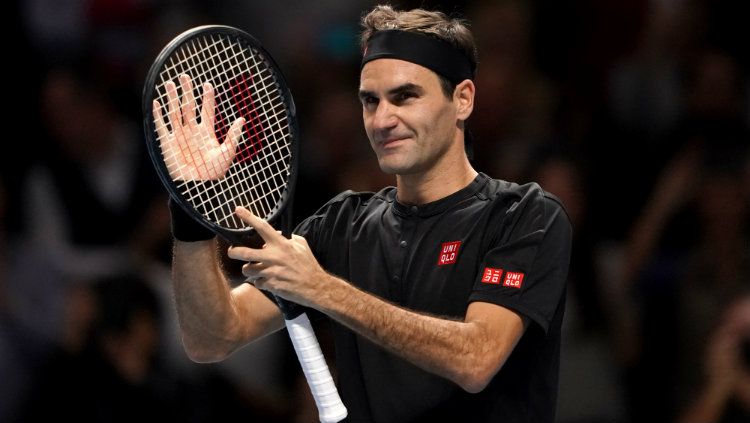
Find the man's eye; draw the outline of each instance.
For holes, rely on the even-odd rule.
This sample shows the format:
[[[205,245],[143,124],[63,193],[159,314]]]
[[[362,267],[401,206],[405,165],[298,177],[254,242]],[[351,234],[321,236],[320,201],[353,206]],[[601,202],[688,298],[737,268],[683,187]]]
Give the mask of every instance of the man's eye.
[[[375,105],[378,103],[378,99],[376,97],[372,96],[366,96],[361,99],[363,105]]]
[[[400,92],[396,97],[396,101],[399,102],[403,102],[411,98],[417,97],[416,96],[416,94],[412,92]]]

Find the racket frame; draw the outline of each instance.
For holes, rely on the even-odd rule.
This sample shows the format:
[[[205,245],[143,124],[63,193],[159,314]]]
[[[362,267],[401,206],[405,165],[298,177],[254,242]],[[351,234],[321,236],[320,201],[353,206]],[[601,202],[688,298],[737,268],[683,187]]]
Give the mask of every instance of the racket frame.
[[[237,39],[242,45],[258,51],[266,63],[282,96],[287,113],[286,120],[289,126],[291,156],[289,166],[289,174],[286,185],[277,202],[267,216],[260,216],[273,225],[287,217],[292,213],[285,213],[286,209],[291,206],[297,179],[299,154],[299,129],[297,119],[296,106],[283,73],[271,55],[255,37],[237,28],[223,25],[203,25],[185,31],[177,36],[164,47],[155,60],[147,75],[142,96],[142,107],[144,119],[144,128],[148,153],[160,179],[165,185],[170,196],[179,206],[195,220],[222,237],[231,243],[257,247],[262,245],[262,241],[253,228],[237,229],[224,227],[206,218],[184,197],[177,182],[172,179],[163,158],[160,142],[156,129],[153,113],[153,101],[157,99],[157,85],[164,66],[176,52],[180,50],[185,43],[203,36],[217,34]],[[283,231],[288,237],[292,229],[287,227]],[[284,226],[292,225],[290,220]]]

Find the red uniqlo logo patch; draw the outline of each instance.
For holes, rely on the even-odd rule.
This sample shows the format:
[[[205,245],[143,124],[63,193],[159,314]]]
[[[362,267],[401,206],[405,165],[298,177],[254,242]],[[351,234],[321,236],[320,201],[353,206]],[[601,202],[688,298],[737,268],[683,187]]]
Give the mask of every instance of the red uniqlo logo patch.
[[[501,276],[503,272],[503,269],[486,267],[484,270],[483,276],[481,282],[489,284],[499,284],[500,282]]]
[[[438,265],[444,265],[456,263],[458,252],[462,241],[455,241],[453,242],[447,242],[442,244],[438,261]]]
[[[520,289],[521,288],[524,276],[524,273],[518,272],[510,272],[509,270],[506,274],[503,284],[503,286],[511,287]]]

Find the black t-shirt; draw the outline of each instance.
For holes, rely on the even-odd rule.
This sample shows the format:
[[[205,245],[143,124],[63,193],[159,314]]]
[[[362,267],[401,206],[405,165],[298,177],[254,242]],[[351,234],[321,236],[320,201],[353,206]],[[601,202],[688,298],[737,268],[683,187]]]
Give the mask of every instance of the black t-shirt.
[[[316,257],[325,269],[362,289],[408,309],[453,319],[464,319],[468,304],[474,301],[488,302],[514,310],[532,322],[503,367],[482,392],[470,395],[453,382],[422,370],[334,321],[333,330],[341,395],[349,410],[349,422],[380,422],[385,423],[441,421],[484,422],[553,422],[556,405],[561,324],[564,307],[564,293],[570,253],[571,229],[567,216],[558,200],[546,193],[536,184],[519,185],[479,175],[467,187],[445,198],[421,206],[407,206],[396,201],[396,188],[387,188],[375,194],[343,192],[298,226],[296,232],[306,238]]]

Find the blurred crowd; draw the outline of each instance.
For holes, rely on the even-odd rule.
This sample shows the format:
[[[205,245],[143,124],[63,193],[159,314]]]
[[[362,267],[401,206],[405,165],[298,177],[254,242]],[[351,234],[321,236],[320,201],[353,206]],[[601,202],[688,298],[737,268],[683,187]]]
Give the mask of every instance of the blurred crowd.
[[[535,181],[563,200],[575,230],[564,330],[558,418],[561,423],[638,422],[749,422],[750,418],[750,58],[747,2],[723,0],[472,0],[458,1],[391,1],[400,9],[425,6],[468,18],[480,49],[476,108],[467,125],[474,141],[474,167],[492,177],[523,183]],[[153,420],[199,422],[233,418],[262,422],[314,422],[317,416],[285,333],[272,335],[217,364],[190,363],[181,348],[168,278],[171,242],[166,196],[145,153],[140,95],[145,76],[157,53],[171,38],[190,27],[211,23],[234,25],[256,36],[281,64],[297,102],[303,151],[294,211],[299,221],[343,189],[374,191],[395,181],[379,171],[361,124],[361,108],[356,95],[359,74],[358,19],[374,1],[23,0],[10,2],[7,97],[6,121],[27,128],[6,139],[6,153],[0,155],[0,421],[42,421],[53,417],[86,422]],[[326,327],[318,329],[326,345]]]

